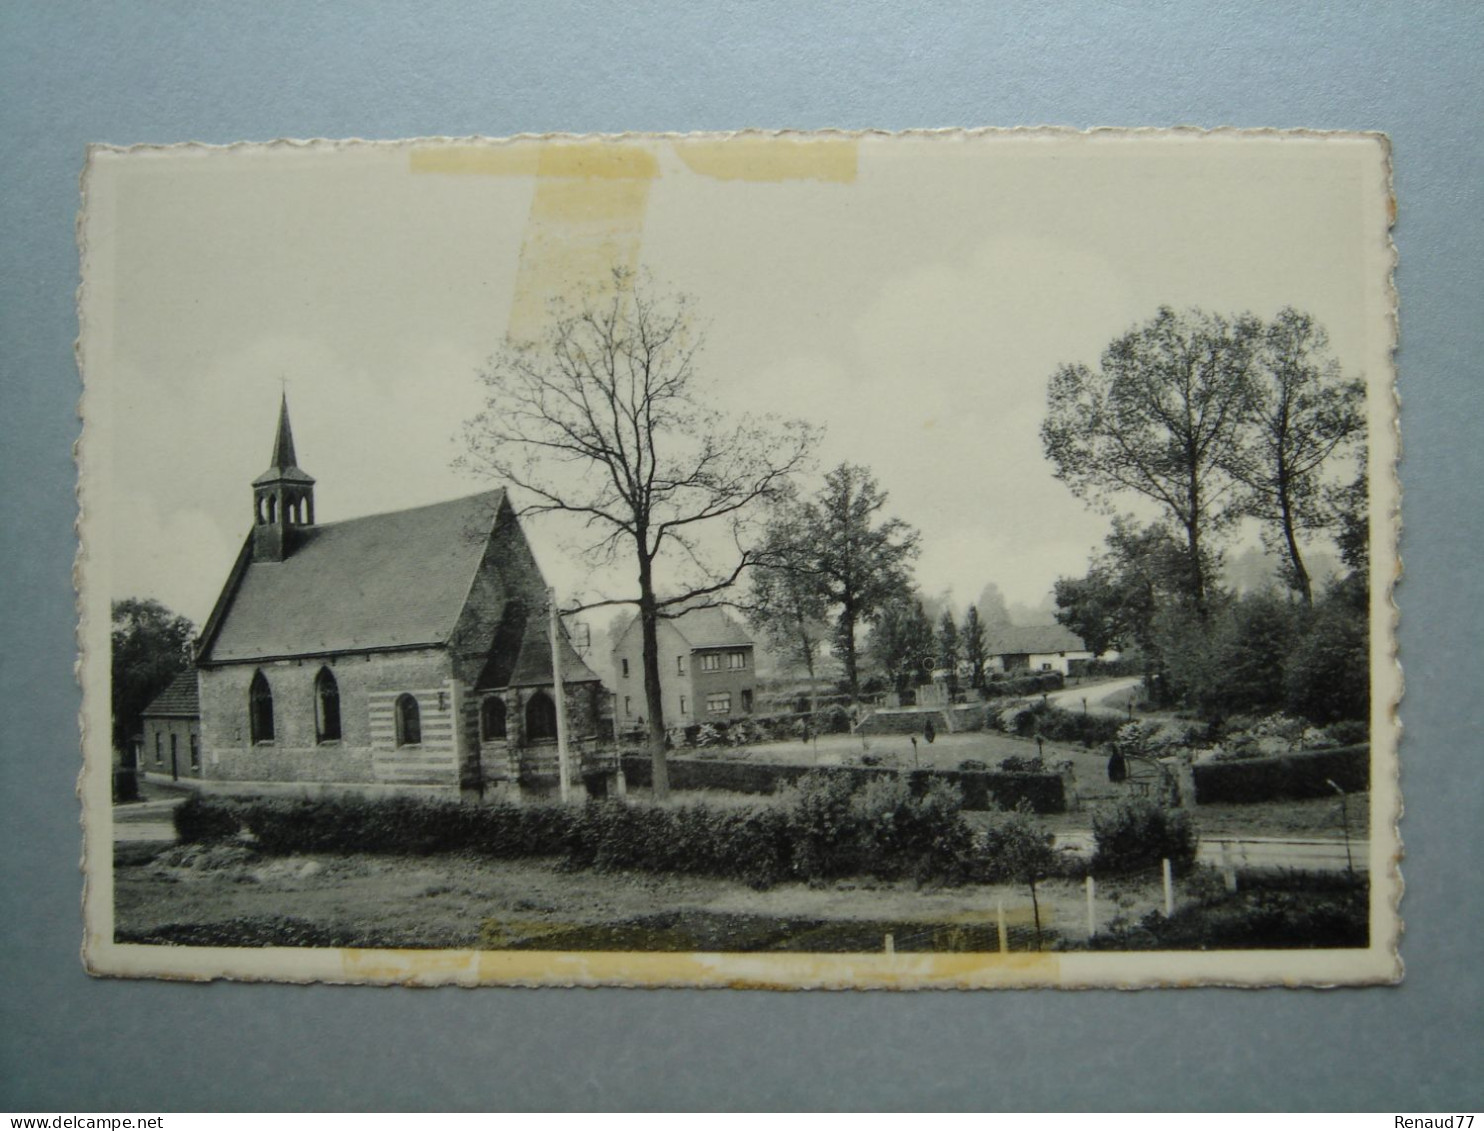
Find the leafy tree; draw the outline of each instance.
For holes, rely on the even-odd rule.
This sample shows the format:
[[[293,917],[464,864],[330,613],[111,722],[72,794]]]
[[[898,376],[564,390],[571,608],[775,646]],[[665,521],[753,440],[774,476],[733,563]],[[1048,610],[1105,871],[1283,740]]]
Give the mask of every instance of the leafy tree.
[[[1335,513],[1337,522],[1336,540],[1343,564],[1363,581],[1369,576],[1369,486],[1366,449],[1363,443],[1358,445],[1356,474],[1350,481],[1329,490],[1330,504]]]
[[[829,636],[828,607],[809,556],[801,551],[809,544],[798,506],[779,507],[765,532],[763,563],[754,568],[750,577],[749,620],[765,637],[773,651],[785,662],[805,669],[810,679],[812,699],[818,647]]]
[[[1080,637],[1095,655],[1111,649],[1127,650],[1138,646],[1151,661],[1157,654],[1153,630],[1155,614],[1163,605],[1181,600],[1190,588],[1188,552],[1165,526],[1158,523],[1140,527],[1131,517],[1118,517],[1105,541],[1106,551],[1094,561],[1084,578],[1061,578],[1055,583],[1056,619]]]
[[[196,631],[191,621],[174,613],[157,600],[127,598],[111,603],[111,632],[112,738],[116,749],[128,753],[130,739],[142,728],[141,713],[191,662],[189,647]]]
[[[976,607],[986,633],[991,637],[995,636],[999,631],[1012,625],[1013,621],[1006,600],[996,583],[990,582],[985,585],[980,594]]]
[[[616,270],[608,287],[588,292],[556,316],[536,340],[509,340],[483,371],[487,406],[467,423],[464,466],[513,486],[528,496],[521,513],[569,515],[596,539],[585,550],[593,561],[607,564],[625,555],[637,570],[636,591],[621,598],[591,602],[579,607],[636,605],[641,626],[646,709],[655,796],[669,795],[656,628],[660,618],[722,602],[727,592],[758,559],[752,528],[758,511],[787,492],[792,475],[804,466],[816,433],[803,423],[766,418],[728,421],[712,410],[696,369],[702,344],[687,298],[658,296],[647,281]]]
[[[1316,605],[1309,629],[1294,645],[1283,674],[1288,711],[1322,725],[1348,719],[1368,720],[1370,710],[1369,626],[1365,600],[1357,601],[1342,581]]]
[[[1038,950],[1041,944],[1041,921],[1039,912],[1038,883],[1052,873],[1055,862],[1055,853],[1052,847],[1052,835],[1043,828],[1022,801],[1018,808],[989,829],[986,835],[986,852],[997,870],[1007,877],[1027,886],[1032,899],[1035,934]]]
[[[979,610],[972,604],[966,613],[960,636],[964,662],[969,667],[971,687],[977,689],[984,686],[987,656],[984,626],[980,619]]]
[[[914,685],[927,682],[931,676],[931,668],[936,649],[933,629],[919,598],[903,596],[887,603],[880,611],[870,638],[870,653],[875,664],[890,680],[899,693]]]
[[[824,488],[801,508],[801,528],[808,540],[799,549],[797,560],[805,561],[834,620],[834,652],[843,662],[851,697],[859,697],[860,683],[857,636],[862,623],[870,623],[888,601],[911,589],[911,561],[918,555],[918,533],[901,519],[880,517],[888,497],[867,469],[843,462],[826,475]]]
[[[1359,382],[1342,379],[1337,361],[1328,355],[1328,335],[1310,316],[1285,307],[1262,331],[1252,372],[1252,391],[1249,406],[1250,435],[1246,443],[1227,451],[1227,470],[1243,486],[1242,510],[1264,522],[1271,540],[1286,556],[1288,580],[1306,604],[1313,605],[1313,587],[1300,547],[1301,534],[1334,528],[1339,520],[1322,476],[1329,462],[1363,433],[1363,388]]]
[[[1213,538],[1238,516],[1230,473],[1243,441],[1242,430],[1252,399],[1250,372],[1261,337],[1261,324],[1247,315],[1233,320],[1195,310],[1178,313],[1165,306],[1149,321],[1109,344],[1096,371],[1082,364],[1061,366],[1050,380],[1047,415],[1041,429],[1044,450],[1060,479],[1078,496],[1106,509],[1114,498],[1130,494],[1157,502],[1182,532],[1188,561],[1188,595],[1203,614],[1208,594]]]
[[[958,628],[951,610],[945,608],[940,618],[937,635],[937,648],[938,666],[952,674],[956,674],[962,654]]]

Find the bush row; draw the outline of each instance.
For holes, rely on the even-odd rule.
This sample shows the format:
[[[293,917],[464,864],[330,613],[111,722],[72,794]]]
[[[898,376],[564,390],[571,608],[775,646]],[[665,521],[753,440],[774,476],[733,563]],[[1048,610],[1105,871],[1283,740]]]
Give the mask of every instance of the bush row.
[[[1347,793],[1366,791],[1369,787],[1369,744],[1350,747],[1297,753],[1277,757],[1198,763],[1192,767],[1197,804],[1244,803],[1283,799],[1297,800],[1335,795],[1337,786]]]
[[[474,805],[411,798],[237,799],[198,797],[181,806],[176,830],[182,840],[206,841],[250,833],[261,852],[277,855],[309,852],[422,854],[464,851],[502,859],[563,856],[571,867],[638,870],[735,878],[763,887],[787,879],[810,880],[852,875],[960,882],[970,873],[976,840],[961,815],[961,799],[955,787],[935,780],[917,792],[907,780],[891,775],[864,782],[836,775],[812,775],[801,781],[783,805],[717,808],[700,804],[666,807],[595,801],[583,806],[494,804]]]
[[[1025,737],[1041,737],[1049,741],[1064,742],[1079,742],[1089,748],[1114,740],[1125,720],[1113,715],[1094,715],[1052,707],[1042,702],[1036,702],[1014,711],[1003,711],[989,714],[988,720],[991,726]]]
[[[812,770],[807,767],[745,761],[674,759],[668,763],[670,785],[677,790],[714,790],[753,794],[774,794],[811,774],[841,778],[857,788],[872,780],[896,773],[888,768],[844,766]],[[941,779],[961,791],[963,808],[971,810],[1015,809],[1024,802],[1036,813],[1065,812],[1067,804],[1064,780],[1057,774],[1042,772],[1012,772],[962,769],[955,771],[912,771],[906,776],[915,794],[925,793],[932,779]],[[652,763],[647,755],[624,755],[622,764],[628,784],[647,789],[652,783]]]
[[[983,699],[1009,698],[1029,696],[1064,689],[1065,679],[1061,673],[1053,671],[1034,673],[1023,676],[988,676],[983,687],[977,690]]]

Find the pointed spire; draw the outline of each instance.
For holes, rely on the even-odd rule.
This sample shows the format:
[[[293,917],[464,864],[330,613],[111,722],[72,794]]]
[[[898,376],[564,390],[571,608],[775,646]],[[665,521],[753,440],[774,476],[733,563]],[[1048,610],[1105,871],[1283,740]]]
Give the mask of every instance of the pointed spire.
[[[280,412],[271,465],[275,468],[285,469],[295,467],[297,463],[294,447],[285,391],[282,395]]]
[[[315,479],[297,465],[285,390],[282,394],[279,417],[270,467],[254,481],[255,486],[280,481],[288,481],[312,485]]]

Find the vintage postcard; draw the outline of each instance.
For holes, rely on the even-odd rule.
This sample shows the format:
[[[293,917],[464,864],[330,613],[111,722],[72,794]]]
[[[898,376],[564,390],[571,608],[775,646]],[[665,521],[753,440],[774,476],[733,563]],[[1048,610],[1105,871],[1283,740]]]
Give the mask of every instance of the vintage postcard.
[[[896,988],[1366,984],[1400,979],[1396,423],[1391,161],[1382,135],[1262,131],[1025,130],[318,142],[91,149],[82,184],[80,591],[86,969],[111,976],[363,983]]]

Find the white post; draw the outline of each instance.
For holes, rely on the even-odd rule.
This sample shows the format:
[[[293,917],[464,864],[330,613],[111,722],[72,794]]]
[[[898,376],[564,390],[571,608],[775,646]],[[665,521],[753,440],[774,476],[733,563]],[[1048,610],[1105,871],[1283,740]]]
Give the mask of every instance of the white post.
[[[996,907],[999,952],[1003,954],[1008,952],[1008,941],[1003,899],[997,899]]]
[[[619,701],[618,693],[614,692],[612,696],[613,733],[616,767],[615,782],[615,793],[618,798],[623,799],[627,796],[626,778],[622,762],[623,750],[619,727],[619,715],[618,711]]]
[[[1173,916],[1173,890],[1171,861],[1165,857],[1162,861],[1162,869],[1164,904],[1164,914],[1166,918]]]
[[[1095,893],[1095,882],[1092,876],[1088,875],[1085,879],[1087,923],[1089,939],[1096,934]]]
[[[892,933],[887,933],[884,937],[884,953],[887,955],[894,955],[895,951],[894,942],[894,937]]]
[[[547,591],[549,611],[549,634],[555,698],[559,770],[560,797],[563,802],[571,801],[571,778],[567,736],[564,684],[561,669],[559,642],[560,638],[560,628],[555,589],[550,587]]]

